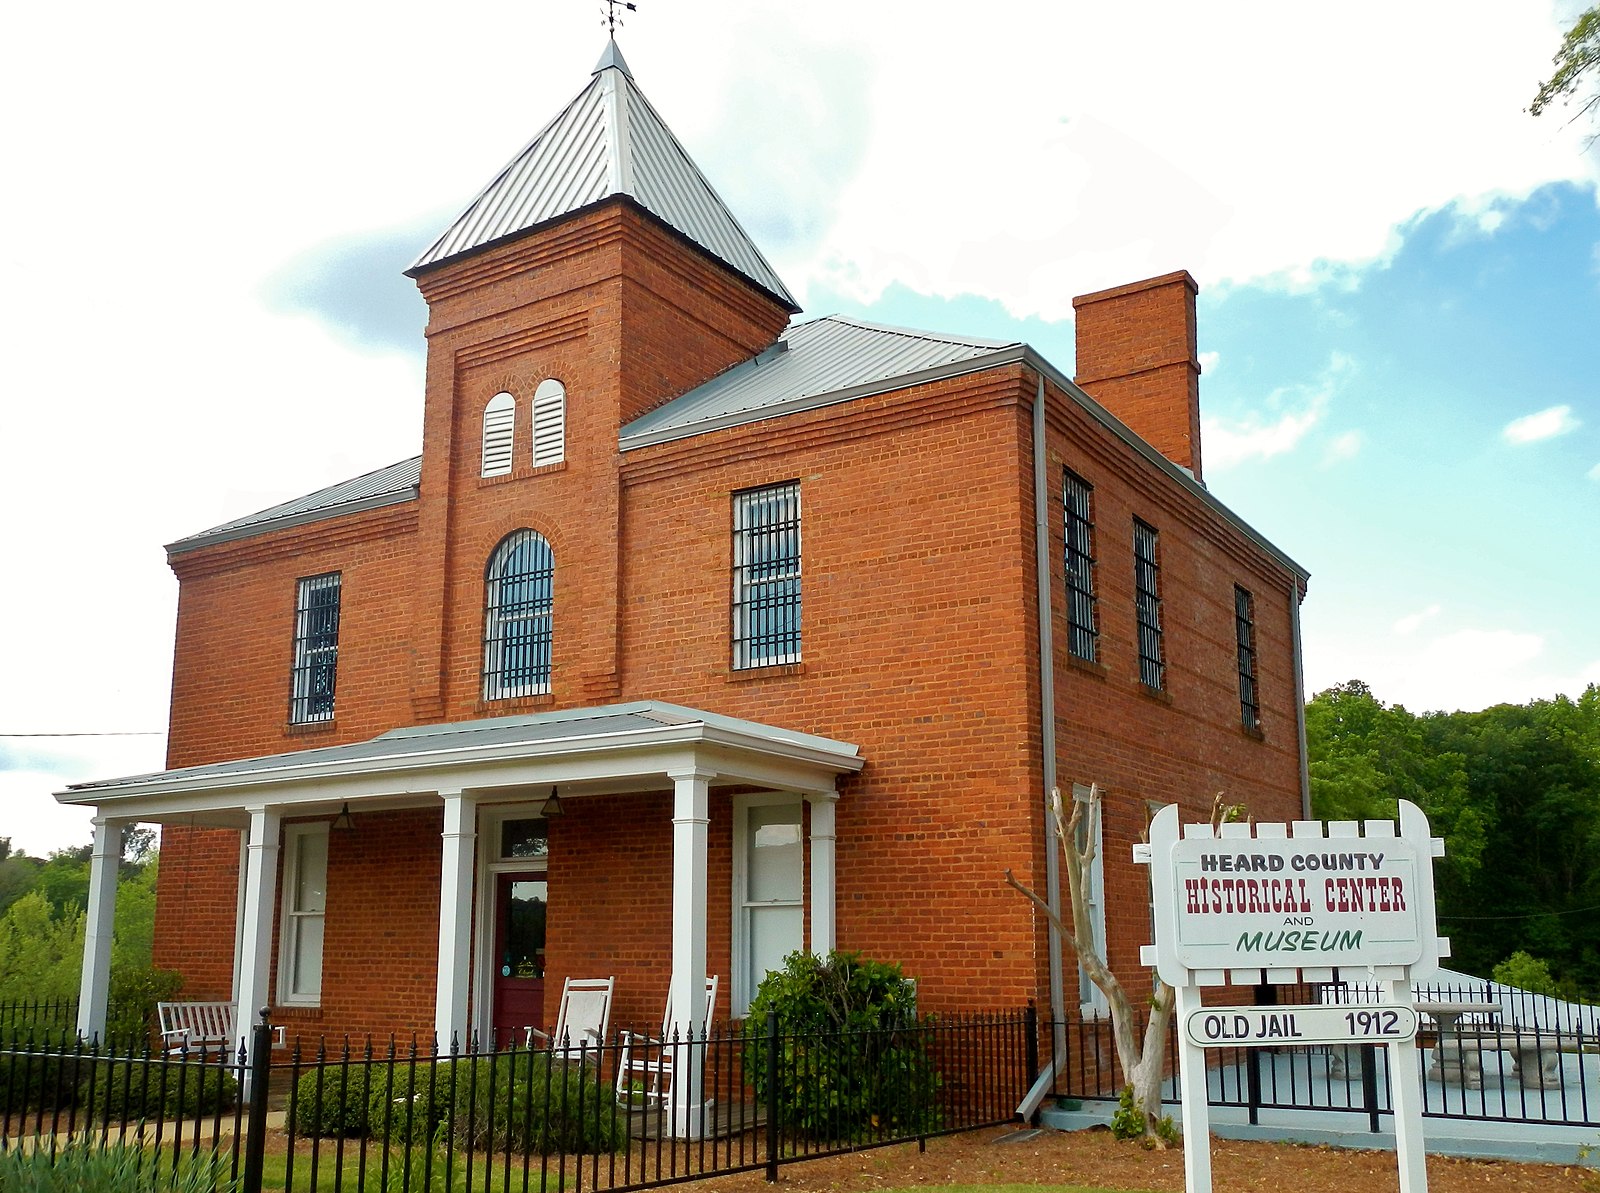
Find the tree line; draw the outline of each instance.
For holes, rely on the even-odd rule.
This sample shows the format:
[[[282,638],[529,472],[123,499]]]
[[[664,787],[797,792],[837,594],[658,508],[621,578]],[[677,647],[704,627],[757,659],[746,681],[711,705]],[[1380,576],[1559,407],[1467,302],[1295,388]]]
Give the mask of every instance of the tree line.
[[[1449,968],[1569,996],[1600,994],[1600,687],[1591,684],[1581,696],[1500,705],[1477,712],[1409,712],[1400,704],[1386,705],[1364,683],[1353,681],[1317,693],[1306,705],[1306,728],[1313,814],[1322,819],[1393,818],[1398,800],[1409,799],[1426,811],[1435,833],[1446,840],[1446,855],[1435,864],[1440,932],[1452,941]]]

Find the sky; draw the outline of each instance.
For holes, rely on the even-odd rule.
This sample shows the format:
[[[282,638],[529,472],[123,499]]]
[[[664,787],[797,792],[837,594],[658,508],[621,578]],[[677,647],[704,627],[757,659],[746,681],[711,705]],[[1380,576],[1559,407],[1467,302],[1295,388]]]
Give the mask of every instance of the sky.
[[[1199,280],[1203,473],[1211,491],[1312,572],[1303,618],[1307,694],[1353,678],[1417,713],[1576,694],[1600,676],[1600,146],[1560,111],[1524,112],[1580,4],[1564,0],[1351,0],[1337,7],[1230,0],[1091,5],[640,0],[617,36],[638,83],[806,310],[1026,342],[1072,372],[1072,296],[1184,267]],[[69,783],[161,768],[177,591],[162,544],[420,451],[425,308],[402,270],[587,81],[606,38],[598,0],[282,2],[261,10],[174,0],[153,6],[25,5],[10,16],[0,96],[5,246],[0,249],[0,617],[14,630],[0,655],[0,834],[34,855],[88,840],[87,815],[50,797]]]

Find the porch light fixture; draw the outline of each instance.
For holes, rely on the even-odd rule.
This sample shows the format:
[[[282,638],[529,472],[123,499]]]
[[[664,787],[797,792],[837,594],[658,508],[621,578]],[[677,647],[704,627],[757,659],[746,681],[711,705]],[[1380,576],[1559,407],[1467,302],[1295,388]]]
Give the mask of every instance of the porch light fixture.
[[[340,811],[331,821],[331,831],[353,833],[355,829],[352,814],[346,801]]]
[[[546,819],[558,817],[564,814],[559,798],[556,787],[552,786],[550,794],[545,802],[541,811],[541,816]]]

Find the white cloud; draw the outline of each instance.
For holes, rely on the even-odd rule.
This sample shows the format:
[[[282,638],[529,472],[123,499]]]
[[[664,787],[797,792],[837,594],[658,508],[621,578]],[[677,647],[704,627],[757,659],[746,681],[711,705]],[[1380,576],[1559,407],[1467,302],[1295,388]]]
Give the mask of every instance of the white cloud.
[[[1198,360],[1203,374],[1214,374],[1221,362],[1221,354],[1216,351],[1203,351],[1198,354]]]
[[[1435,603],[1422,610],[1405,616],[1396,621],[1393,626],[1393,633],[1403,636],[1412,634],[1426,621],[1438,615],[1441,611],[1441,606]]]
[[[1502,429],[1502,436],[1507,442],[1518,445],[1537,442],[1571,432],[1580,425],[1580,421],[1575,418],[1569,405],[1559,405],[1513,420]]]
[[[1585,475],[1591,480],[1600,481],[1600,463],[1596,463]]]
[[[1321,464],[1324,469],[1355,457],[1362,449],[1364,438],[1360,431],[1352,430],[1341,434],[1332,439],[1325,448]]]
[[[1355,368],[1354,360],[1344,353],[1334,352],[1320,377],[1310,385],[1281,387],[1268,396],[1262,408],[1231,420],[1202,414],[1203,459],[1208,472],[1221,472],[1253,459],[1265,460],[1295,450],[1323,420],[1333,395]],[[1333,441],[1323,459],[1324,467],[1355,454],[1360,448],[1360,432],[1347,432]]]

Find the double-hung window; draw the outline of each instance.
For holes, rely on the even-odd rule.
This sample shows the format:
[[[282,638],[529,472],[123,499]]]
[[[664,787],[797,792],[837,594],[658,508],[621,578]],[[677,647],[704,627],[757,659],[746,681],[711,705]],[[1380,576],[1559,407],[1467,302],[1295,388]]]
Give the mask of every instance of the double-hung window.
[[[1073,657],[1091,662],[1097,659],[1097,615],[1095,589],[1094,523],[1092,517],[1092,486],[1069,470],[1064,475],[1063,497],[1064,515],[1064,558],[1068,611],[1068,650]]]
[[[550,692],[553,606],[553,554],[547,539],[531,529],[522,529],[505,538],[491,556],[485,575],[485,625],[483,677],[483,694],[486,701]]]
[[[1158,531],[1136,518],[1133,524],[1136,608],[1140,677],[1141,682],[1153,691],[1162,691],[1165,687],[1165,668],[1161,611],[1160,565]]]
[[[1235,584],[1234,593],[1238,675],[1242,725],[1246,730],[1259,731],[1260,725],[1259,698],[1258,694],[1253,595],[1247,590]]]
[[[320,823],[286,826],[284,833],[283,909],[279,966],[279,1000],[284,1004],[316,1005],[320,1002],[328,862],[328,823]]]
[[[801,547],[800,492],[798,481],[734,493],[733,502],[733,538],[732,649],[734,669],[742,669],[793,663],[801,660]]]
[[[331,720],[334,715],[340,617],[341,577],[337,572],[298,580],[291,680],[290,723],[297,724]]]

